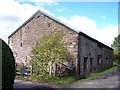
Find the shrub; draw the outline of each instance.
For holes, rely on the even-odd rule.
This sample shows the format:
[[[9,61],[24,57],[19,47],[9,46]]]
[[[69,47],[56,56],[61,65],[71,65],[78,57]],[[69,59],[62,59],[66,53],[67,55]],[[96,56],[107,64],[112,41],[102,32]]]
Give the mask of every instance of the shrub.
[[[67,61],[72,61],[73,59],[72,55],[71,55],[67,49],[64,44],[63,38],[64,34],[61,32],[55,32],[57,33],[53,33],[46,36],[43,36],[35,46],[33,47],[32,52],[30,63],[32,65],[33,69],[33,74],[36,75],[41,75],[41,77],[44,76],[44,77],[49,74],[48,66],[51,65],[49,66],[53,66],[56,62],[56,64],[61,63]]]
[[[14,83],[15,75],[15,60],[13,56],[13,54],[11,50],[7,44],[2,40],[0,38],[0,48],[1,46],[0,50],[0,54],[2,54],[2,60],[1,58],[2,62],[2,88],[12,88]]]

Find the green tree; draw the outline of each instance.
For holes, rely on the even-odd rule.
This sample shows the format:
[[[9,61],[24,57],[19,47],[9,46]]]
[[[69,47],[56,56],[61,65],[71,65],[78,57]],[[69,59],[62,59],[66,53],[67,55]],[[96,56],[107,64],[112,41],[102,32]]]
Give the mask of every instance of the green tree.
[[[56,33],[52,33],[46,36],[43,36],[39,41],[32,49],[32,53],[30,62],[33,68],[33,74],[37,75],[41,75],[46,76],[47,73],[48,75],[48,65],[50,62],[52,66],[55,63],[61,62],[68,61],[72,60],[72,56],[68,51],[64,44],[63,38],[64,34],[61,32],[54,32]]]
[[[119,60],[120,58],[120,33],[114,40],[112,45],[111,46],[114,50],[114,56],[116,60]]]
[[[1,39],[0,40],[0,61],[1,59],[0,64],[0,69],[2,70],[1,75],[2,73],[2,86],[3,90],[5,89],[3,88],[13,88],[14,81],[15,77],[15,60],[13,54],[13,53],[7,44]]]

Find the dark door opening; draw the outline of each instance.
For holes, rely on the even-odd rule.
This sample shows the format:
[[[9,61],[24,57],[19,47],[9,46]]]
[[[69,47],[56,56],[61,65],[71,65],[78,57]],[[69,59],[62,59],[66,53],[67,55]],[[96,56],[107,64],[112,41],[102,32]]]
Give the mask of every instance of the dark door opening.
[[[93,58],[90,58],[90,70],[92,73],[93,69]]]
[[[87,59],[89,58],[85,57],[84,56],[83,67],[85,73],[87,69]]]

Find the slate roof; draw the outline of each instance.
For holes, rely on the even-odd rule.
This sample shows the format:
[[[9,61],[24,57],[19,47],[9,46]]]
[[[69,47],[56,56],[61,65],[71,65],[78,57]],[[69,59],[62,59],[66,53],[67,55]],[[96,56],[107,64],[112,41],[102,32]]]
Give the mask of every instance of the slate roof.
[[[47,17],[48,17],[58,23],[64,26],[77,33],[80,35],[81,34],[92,40],[101,44],[102,45],[103,45],[108,48],[113,50],[113,49],[106,45],[102,43],[95,39],[94,39],[91,37],[80,31],[69,25],[54,17],[53,16],[46,13],[40,10],[39,10],[35,13],[26,21],[19,27],[9,36],[7,37],[9,38],[15,34],[17,32],[24,26],[33,19],[36,15],[40,13],[46,16]]]

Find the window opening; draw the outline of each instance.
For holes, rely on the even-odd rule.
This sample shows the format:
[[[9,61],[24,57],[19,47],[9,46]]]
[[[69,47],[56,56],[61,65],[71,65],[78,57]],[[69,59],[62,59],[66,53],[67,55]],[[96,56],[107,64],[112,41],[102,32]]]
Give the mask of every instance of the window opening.
[[[98,55],[98,64],[102,64],[102,55]]]

